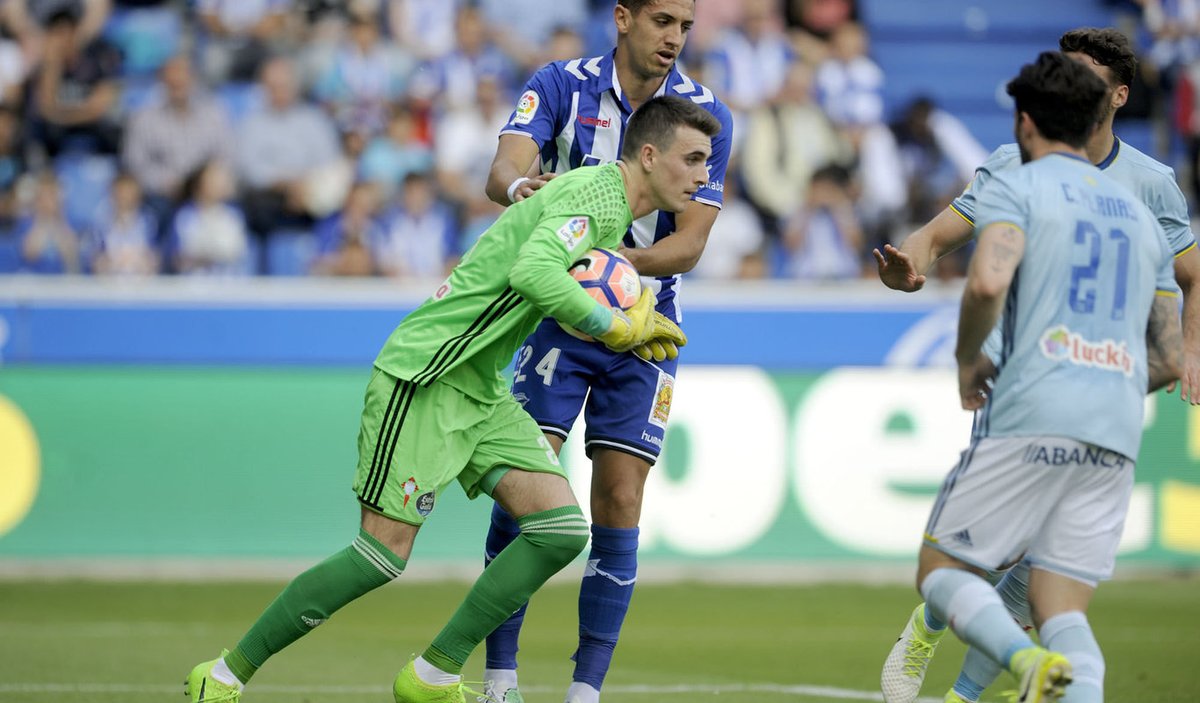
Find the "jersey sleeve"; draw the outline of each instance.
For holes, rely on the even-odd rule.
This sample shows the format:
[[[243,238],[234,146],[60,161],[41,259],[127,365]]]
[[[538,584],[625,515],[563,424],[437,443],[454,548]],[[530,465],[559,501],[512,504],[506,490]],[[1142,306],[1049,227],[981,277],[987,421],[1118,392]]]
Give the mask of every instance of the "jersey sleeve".
[[[562,127],[559,123],[562,103],[569,96],[562,78],[562,72],[557,64],[548,64],[534,74],[525,85],[515,109],[500,134],[516,134],[530,136],[540,149],[555,138]]]
[[[591,314],[599,304],[589,295],[568,272],[571,263],[594,246],[599,228],[593,219],[584,215],[552,215],[543,218],[522,246],[510,272],[510,284],[516,292],[546,315],[576,327]]]
[[[1172,173],[1171,176],[1163,178],[1152,208],[1171,248],[1173,254],[1177,257],[1196,246],[1196,241],[1191,229],[1186,200]]]
[[[989,180],[987,189],[978,194],[975,207],[974,220],[976,236],[991,224],[1002,223],[1010,223],[1024,231],[1028,232],[1029,210],[1028,198],[1022,196],[1025,174],[1018,172],[1002,172]]]
[[[1176,280],[1174,266],[1174,262],[1178,255],[1173,252],[1174,243],[1167,234],[1165,229],[1161,224],[1161,218],[1157,221],[1150,219],[1155,234],[1161,243],[1162,254],[1160,264],[1156,273],[1156,294],[1174,297],[1182,296],[1182,292]]]
[[[961,194],[953,201],[949,207],[965,220],[973,225],[976,224],[978,199],[985,186],[999,173],[1010,168],[1014,165],[1019,165],[1019,154],[1013,145],[1005,145],[998,148],[990,154],[983,164],[976,169],[974,177]]]
[[[712,152],[707,163],[709,178],[708,183],[694,194],[693,200],[719,208],[723,206],[724,181],[730,156],[733,133],[733,122],[731,112],[724,104],[717,102],[711,112],[721,124],[721,130],[712,139]]]

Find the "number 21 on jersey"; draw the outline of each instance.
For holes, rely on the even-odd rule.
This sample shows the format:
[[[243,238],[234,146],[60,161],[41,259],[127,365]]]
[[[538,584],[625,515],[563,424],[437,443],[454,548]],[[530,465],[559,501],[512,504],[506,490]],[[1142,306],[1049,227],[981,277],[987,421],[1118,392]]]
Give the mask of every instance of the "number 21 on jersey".
[[[1080,220],[1076,224],[1074,236],[1074,252],[1078,261],[1081,257],[1085,262],[1071,267],[1070,307],[1075,313],[1091,314],[1096,312],[1098,274],[1103,254],[1115,247],[1116,265],[1112,308],[1109,314],[1113,321],[1124,320],[1125,311],[1130,239],[1122,230],[1114,228],[1109,230],[1106,237],[1092,222]]]

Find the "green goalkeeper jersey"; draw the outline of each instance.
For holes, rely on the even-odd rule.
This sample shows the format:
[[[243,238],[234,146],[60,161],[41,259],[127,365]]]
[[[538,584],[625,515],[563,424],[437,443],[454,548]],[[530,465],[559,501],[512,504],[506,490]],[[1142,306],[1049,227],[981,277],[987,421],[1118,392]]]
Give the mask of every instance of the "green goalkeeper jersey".
[[[573,326],[581,324],[598,305],[568,273],[570,265],[591,248],[616,248],[633,220],[620,167],[615,164],[579,168],[554,178],[532,197],[510,206],[465,255],[436,293],[397,325],[375,360],[375,366],[394,376],[426,387],[440,381],[479,401],[496,402],[510,394],[502,374],[518,347],[547,315]]]

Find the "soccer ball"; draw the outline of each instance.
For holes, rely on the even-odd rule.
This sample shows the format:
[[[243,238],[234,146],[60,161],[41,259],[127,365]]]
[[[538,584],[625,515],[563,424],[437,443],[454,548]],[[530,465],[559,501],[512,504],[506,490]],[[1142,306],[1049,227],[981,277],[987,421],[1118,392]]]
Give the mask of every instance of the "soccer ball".
[[[568,271],[575,278],[588,294],[600,303],[611,308],[627,309],[635,305],[641,294],[641,283],[637,271],[627,259],[613,251],[602,249],[592,249],[581,258],[572,264]],[[564,330],[573,336],[586,341],[595,341],[592,337],[576,330],[567,325],[560,323]]]

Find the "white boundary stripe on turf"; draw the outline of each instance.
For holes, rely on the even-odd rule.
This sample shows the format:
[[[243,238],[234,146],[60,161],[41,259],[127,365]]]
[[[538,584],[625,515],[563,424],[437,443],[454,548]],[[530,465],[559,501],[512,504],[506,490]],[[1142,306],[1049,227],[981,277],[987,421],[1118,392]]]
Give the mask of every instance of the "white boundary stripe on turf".
[[[755,684],[674,685],[609,685],[604,688],[605,695],[676,695],[742,693],[763,693],[808,698],[879,702],[883,700],[879,692],[820,686],[759,683]],[[91,694],[165,694],[180,693],[180,686],[113,684],[0,683],[0,694],[68,694],[72,693]],[[273,694],[293,696],[299,694],[348,695],[382,694],[390,692],[390,687],[370,686],[305,686],[255,685],[252,690],[256,696]],[[558,692],[560,688],[541,686],[522,688],[525,693],[546,694]],[[920,698],[917,703],[940,703],[941,698]]]

